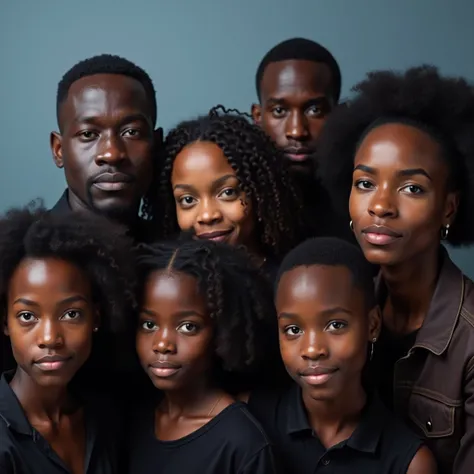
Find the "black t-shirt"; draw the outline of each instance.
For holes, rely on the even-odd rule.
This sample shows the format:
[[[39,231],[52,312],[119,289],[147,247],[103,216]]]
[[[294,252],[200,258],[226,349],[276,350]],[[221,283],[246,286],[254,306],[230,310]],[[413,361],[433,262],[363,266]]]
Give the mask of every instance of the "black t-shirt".
[[[39,432],[34,429],[29,422],[18,399],[9,385],[14,372],[3,373],[0,383],[0,474],[67,474],[71,472]],[[86,432],[85,474],[116,474],[119,470],[120,436],[123,430],[118,424],[118,418],[109,401],[93,399],[83,395]]]
[[[374,348],[374,354],[371,366],[371,371],[372,379],[376,384],[376,386],[382,400],[388,408],[393,409],[393,386],[395,365],[398,360],[406,356],[415,343],[418,330],[405,335],[401,335],[394,333],[387,328],[383,326],[379,339]]]
[[[272,450],[268,440],[262,429],[243,403],[236,402],[225,409],[205,425],[194,432],[180,439],[172,441],[161,441],[156,438],[154,430],[154,421],[155,405],[150,403],[133,415],[133,419],[130,430],[129,453],[129,462],[128,473],[137,474],[274,474],[276,470],[274,464]]]
[[[324,447],[317,437],[309,423],[303,402],[300,386],[294,384],[288,390],[280,392],[255,392],[251,394],[248,405],[250,411],[260,422],[275,447],[276,461],[284,474],[313,474],[317,473],[354,474],[404,474],[417,451],[422,445],[421,441],[390,413],[376,397],[371,397],[363,411],[359,424],[350,438],[328,449]]]

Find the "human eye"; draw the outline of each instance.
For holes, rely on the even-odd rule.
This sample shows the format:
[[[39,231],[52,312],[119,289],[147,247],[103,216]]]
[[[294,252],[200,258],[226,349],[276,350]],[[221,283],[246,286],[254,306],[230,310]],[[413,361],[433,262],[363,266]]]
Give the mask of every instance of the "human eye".
[[[177,330],[182,333],[185,334],[190,335],[195,334],[198,332],[199,328],[197,324],[190,322],[185,322],[178,326]]]
[[[303,332],[299,327],[295,325],[290,325],[292,326],[288,326],[284,329],[284,333],[289,336],[297,336],[301,334]]]
[[[24,312],[19,313],[17,317],[20,321],[21,322],[26,324],[30,324],[37,320],[37,319],[33,313],[26,311],[22,311]]]
[[[78,135],[81,140],[82,141],[86,142],[91,141],[98,137],[98,133],[94,131],[90,130],[83,130],[78,133]]]
[[[138,138],[140,135],[140,131],[137,129],[130,128],[130,129],[125,130],[122,135],[126,137],[133,138]]]
[[[374,186],[371,182],[367,180],[361,179],[362,180],[357,180],[354,185],[357,189],[364,190],[369,190],[373,188]]]
[[[81,316],[81,312],[77,310],[69,310],[65,312],[61,319],[64,320],[70,321],[79,319]]]
[[[218,196],[228,200],[234,200],[239,195],[239,191],[234,188],[226,188],[220,192]]]
[[[140,327],[146,331],[153,331],[157,329],[157,328],[156,324],[152,321],[148,320],[144,321],[143,321],[140,323]]]
[[[402,191],[408,194],[422,194],[424,193],[424,189],[417,185],[411,184],[410,185],[404,186],[402,189]]]
[[[348,326],[347,322],[343,321],[333,320],[335,321],[331,321],[326,327],[326,330],[330,332],[339,331],[346,328]]]
[[[317,105],[313,105],[308,108],[307,113],[308,115],[316,117],[322,117],[324,114],[324,110],[321,106]]]
[[[272,115],[276,118],[280,118],[285,114],[285,110],[283,107],[279,106],[276,106],[271,109]]]
[[[182,208],[188,208],[192,207],[196,200],[193,196],[189,195],[186,195],[179,197],[177,200],[179,204]]]

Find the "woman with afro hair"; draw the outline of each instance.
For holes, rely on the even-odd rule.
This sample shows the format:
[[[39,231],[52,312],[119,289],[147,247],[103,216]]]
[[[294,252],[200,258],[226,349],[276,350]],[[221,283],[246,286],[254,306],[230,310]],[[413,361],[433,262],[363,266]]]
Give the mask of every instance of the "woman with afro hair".
[[[3,373],[0,384],[0,472],[7,474],[20,473],[65,473],[115,474],[119,468],[118,419],[108,400],[98,395],[94,380],[89,380],[88,364],[98,355],[108,362],[103,363],[101,377],[106,377],[114,364],[112,352],[103,347],[103,334],[114,334],[122,330],[133,306],[134,294],[133,259],[130,242],[123,230],[101,218],[77,213],[73,220],[68,216],[56,216],[39,207],[32,206],[24,209],[13,210],[0,218],[0,281],[1,317],[4,334],[8,338],[16,367]]]
[[[444,78],[433,66],[411,68],[402,74],[387,71],[375,72],[354,88],[355,96],[348,106],[334,111],[326,124],[319,146],[319,174],[326,186],[351,217],[350,225],[368,261],[381,267],[377,283],[377,297],[382,313],[383,326],[380,338],[374,345],[374,380],[387,404],[391,406],[425,439],[437,458],[440,473],[471,474],[474,464],[474,285],[453,263],[440,242],[444,241],[454,246],[471,245],[474,241],[474,91],[471,84],[460,78]]]
[[[235,383],[235,378],[245,378],[268,370],[268,361],[274,364],[278,356],[277,338],[272,291],[267,282],[242,249],[213,242],[192,241],[164,243],[141,247],[137,263],[140,284],[139,313],[136,336],[136,348],[142,367],[156,388],[156,395],[149,400],[140,399],[140,410],[134,407],[130,438],[130,458],[128,472],[139,474],[153,473],[270,474],[276,472],[269,443],[261,428],[248,412],[246,406],[231,396],[228,383]]]
[[[168,134],[165,145],[163,166],[158,188],[150,187],[157,196],[147,196],[144,205],[145,211],[158,199],[162,215],[160,219],[164,226],[160,233],[166,238],[181,230],[193,230],[197,239],[225,242],[231,245],[243,245],[270,274],[275,273],[280,259],[292,248],[307,236],[311,225],[302,221],[302,201],[283,166],[279,152],[264,132],[237,111],[229,111],[219,106],[210,111],[209,115],[181,123]]]

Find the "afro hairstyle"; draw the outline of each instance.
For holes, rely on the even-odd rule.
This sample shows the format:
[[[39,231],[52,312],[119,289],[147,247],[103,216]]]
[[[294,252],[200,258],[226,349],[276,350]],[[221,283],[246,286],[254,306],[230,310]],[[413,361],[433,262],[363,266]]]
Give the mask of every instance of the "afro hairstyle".
[[[293,38],[284,41],[278,44],[268,51],[261,61],[258,67],[255,78],[257,95],[260,101],[261,96],[260,91],[262,79],[266,68],[269,64],[282,61],[295,60],[304,60],[326,64],[329,68],[331,72],[331,93],[336,104],[339,100],[341,91],[341,72],[338,63],[332,54],[324,47],[318,43],[304,38]]]
[[[342,107],[337,107],[328,118],[320,138],[316,159],[318,164],[317,171],[318,176],[331,194],[336,204],[347,213],[349,198],[351,192],[354,157],[358,146],[365,133],[376,124],[386,121],[396,121],[412,124],[427,132],[440,143],[444,158],[450,169],[449,183],[452,190],[460,191],[460,202],[455,221],[450,230],[447,241],[454,246],[470,244],[474,242],[474,220],[471,215],[474,204],[474,89],[465,79],[442,77],[435,66],[424,65],[419,67],[412,68],[403,73],[388,71],[380,71],[369,73],[366,79],[354,87],[355,97]]]
[[[272,290],[265,277],[243,249],[213,242],[191,240],[191,234],[183,234],[179,240],[154,244],[150,246],[143,244],[138,247],[137,266],[139,285],[142,291],[150,274],[156,271],[162,271],[187,274],[195,278],[200,292],[205,296],[210,316],[215,322],[215,353],[220,365],[215,369],[236,373],[254,373],[261,369],[266,362],[273,362],[278,355],[276,321]]]
[[[117,55],[103,54],[80,61],[70,68],[64,75],[58,84],[56,106],[57,119],[59,125],[60,109],[62,104],[67,98],[69,90],[73,83],[82,78],[98,74],[113,74],[126,76],[136,80],[143,86],[150,106],[151,118],[153,125],[156,123],[157,113],[157,108],[155,88],[151,79],[145,71],[130,61]]]

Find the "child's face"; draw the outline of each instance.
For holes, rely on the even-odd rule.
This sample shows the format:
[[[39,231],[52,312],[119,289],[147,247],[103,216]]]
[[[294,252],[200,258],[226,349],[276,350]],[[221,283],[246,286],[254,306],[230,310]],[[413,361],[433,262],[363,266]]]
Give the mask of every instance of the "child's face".
[[[178,390],[209,378],[209,373],[212,369],[214,324],[209,315],[205,299],[199,291],[197,280],[191,276],[180,272],[158,271],[150,274],[145,285],[136,340],[137,352],[142,366],[156,387],[166,391]]]
[[[334,267],[313,265],[308,267],[298,267],[284,274],[279,283],[276,297],[281,355],[289,375],[315,400],[333,400],[338,397],[351,395],[351,388],[360,386],[362,370],[366,361],[369,341],[378,335],[380,320],[378,312],[373,309],[368,316],[364,294],[354,286],[351,273],[347,268],[340,266]]]
[[[174,163],[171,179],[179,227],[183,230],[193,229],[198,238],[225,242],[231,245],[245,245],[250,246],[254,227],[254,220],[251,202],[239,187],[239,181],[234,170],[229,163],[223,152],[216,144],[209,142],[195,142],[185,147],[177,156]]]
[[[10,338],[13,354],[19,369],[24,372],[40,386],[66,386],[91,353],[93,328],[98,324],[97,312],[93,304],[91,286],[87,277],[82,270],[67,261],[51,258],[45,259],[25,259],[19,264],[10,280],[7,298],[7,316],[4,332]]]

